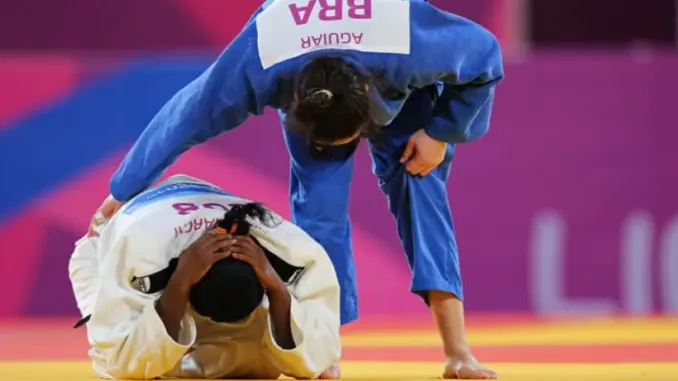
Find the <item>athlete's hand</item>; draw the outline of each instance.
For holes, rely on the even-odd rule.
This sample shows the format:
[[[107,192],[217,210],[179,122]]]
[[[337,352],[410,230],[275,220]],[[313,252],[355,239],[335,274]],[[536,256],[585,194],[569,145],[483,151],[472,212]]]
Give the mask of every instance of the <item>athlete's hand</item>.
[[[189,288],[193,286],[202,279],[212,266],[216,262],[229,256],[228,247],[233,244],[234,238],[228,235],[219,234],[211,229],[188,247],[179,257],[177,268],[172,277],[176,276],[180,279],[181,284]]]
[[[272,267],[263,250],[250,236],[237,236],[234,243],[228,249],[233,257],[251,265],[263,287],[268,290],[279,290],[284,288],[284,283]]]
[[[99,226],[103,224],[108,220],[121,208],[122,204],[121,202],[116,200],[110,194],[97,210],[91,219],[89,227],[87,236],[91,237],[94,236],[99,236],[95,229]]]
[[[444,160],[447,147],[447,143],[439,141],[429,136],[424,129],[418,129],[409,139],[400,160],[401,163],[405,164],[406,171],[412,175],[417,175],[424,176],[428,174],[440,164]]]

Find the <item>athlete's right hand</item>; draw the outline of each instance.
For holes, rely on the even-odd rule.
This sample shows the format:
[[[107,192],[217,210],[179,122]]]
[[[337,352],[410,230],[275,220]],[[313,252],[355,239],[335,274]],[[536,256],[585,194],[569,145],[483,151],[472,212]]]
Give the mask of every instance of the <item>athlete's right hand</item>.
[[[109,195],[97,210],[91,219],[89,227],[87,236],[91,237],[94,236],[98,236],[98,232],[96,230],[97,227],[103,224],[108,220],[121,208],[122,204],[121,202],[113,198],[113,196]]]
[[[231,255],[227,250],[234,243],[234,239],[230,235],[219,234],[214,231],[210,230],[192,244],[180,255],[176,270],[173,276],[177,276],[185,286],[192,287],[202,279],[214,263]]]

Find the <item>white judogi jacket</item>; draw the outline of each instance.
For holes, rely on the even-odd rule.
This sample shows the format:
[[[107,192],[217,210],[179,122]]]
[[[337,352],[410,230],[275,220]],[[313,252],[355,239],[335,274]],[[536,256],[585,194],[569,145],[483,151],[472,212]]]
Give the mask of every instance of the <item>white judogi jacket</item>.
[[[262,245],[288,263],[301,268],[287,284],[292,297],[291,314],[292,333],[297,346],[291,350],[280,349],[273,338],[268,317],[268,301],[265,296],[260,307],[245,321],[235,324],[218,324],[187,310],[182,322],[178,342],[171,339],[156,311],[155,304],[162,292],[150,293],[147,276],[167,267],[170,260],[176,257],[222,217],[229,204],[241,204],[249,201],[231,195],[211,184],[185,176],[175,176],[130,200],[101,230],[99,237],[83,238],[77,242],[69,267],[71,281],[78,306],[83,316],[91,315],[87,328],[94,370],[100,377],[119,379],[150,379],[158,377],[185,378],[249,378],[270,379],[285,375],[297,378],[314,378],[340,360],[341,356],[339,306],[339,288],[334,269],[324,249],[296,225],[286,221],[271,229],[263,226],[253,226],[251,233]]]

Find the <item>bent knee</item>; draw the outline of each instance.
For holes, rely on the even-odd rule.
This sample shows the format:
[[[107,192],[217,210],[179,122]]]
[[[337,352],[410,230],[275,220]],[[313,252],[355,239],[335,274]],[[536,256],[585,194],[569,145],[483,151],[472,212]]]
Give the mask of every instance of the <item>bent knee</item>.
[[[383,191],[387,192],[406,189],[415,192],[419,189],[427,189],[432,190],[435,188],[440,194],[446,194],[446,183],[449,177],[450,169],[449,163],[444,163],[437,167],[428,174],[424,176],[420,175],[414,175],[407,172],[405,165],[396,165],[386,168],[381,171],[375,171],[375,174],[378,178],[380,187]]]

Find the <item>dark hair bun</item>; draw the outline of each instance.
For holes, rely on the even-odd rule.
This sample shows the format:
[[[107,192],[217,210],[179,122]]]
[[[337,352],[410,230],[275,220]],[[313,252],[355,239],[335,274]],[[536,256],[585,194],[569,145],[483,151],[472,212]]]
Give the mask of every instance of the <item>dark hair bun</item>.
[[[321,89],[313,92],[310,96],[312,102],[323,108],[327,107],[332,103],[333,93],[329,90],[325,89]]]
[[[305,135],[309,141],[329,143],[357,136],[364,129],[371,123],[370,114],[370,100],[367,92],[369,79],[368,75],[361,72],[358,68],[341,57],[320,56],[312,59],[302,69],[297,76],[294,90],[299,97],[286,108],[285,126],[292,131]]]
[[[323,119],[330,110],[332,105],[334,96],[333,93],[328,90],[322,89],[320,90],[314,89],[298,101],[293,112],[297,120],[303,123],[314,124]]]

